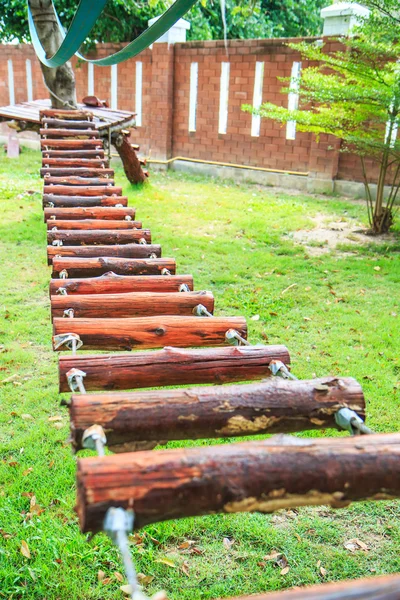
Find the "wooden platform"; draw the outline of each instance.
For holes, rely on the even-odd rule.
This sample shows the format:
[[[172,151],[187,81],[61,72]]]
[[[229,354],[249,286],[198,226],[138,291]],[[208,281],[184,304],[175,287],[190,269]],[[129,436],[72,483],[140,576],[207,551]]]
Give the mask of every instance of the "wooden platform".
[[[90,111],[94,117],[94,122],[98,130],[104,134],[107,132],[117,130],[134,126],[136,113],[118,110],[113,110],[109,108],[88,107],[82,104],[78,104],[78,108]],[[40,110],[51,108],[50,100],[45,99],[0,107],[0,122],[15,120],[21,123],[23,122],[40,125]],[[22,125],[21,129],[25,129]]]

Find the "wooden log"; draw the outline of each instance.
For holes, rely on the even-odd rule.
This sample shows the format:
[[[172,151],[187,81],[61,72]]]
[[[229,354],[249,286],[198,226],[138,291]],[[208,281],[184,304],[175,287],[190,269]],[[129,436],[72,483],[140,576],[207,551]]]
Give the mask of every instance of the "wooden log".
[[[115,452],[140,449],[140,442],[150,442],[156,445],[159,441],[188,440],[279,433],[291,433],[308,430],[331,428],[336,429],[335,415],[340,408],[346,407],[356,411],[360,416],[365,417],[365,402],[361,386],[352,378],[339,378],[329,377],[312,380],[288,381],[278,377],[262,383],[238,385],[120,393],[71,395],[70,411],[72,441],[76,450],[82,449],[82,435],[87,428],[94,424],[101,425],[107,433],[107,446]],[[327,390],[320,390],[322,386]]]
[[[50,176],[45,178],[45,186],[74,186],[73,190],[76,194],[76,186],[82,187],[80,186],[92,187],[101,186],[105,186],[109,187],[114,186],[114,180],[110,178],[104,177],[97,177],[99,178],[73,176],[61,177],[56,177]]]
[[[43,159],[52,158],[64,158],[71,159],[75,158],[98,159],[104,159],[105,154],[103,149],[96,149],[92,150],[88,149],[82,150],[42,150],[42,155]]]
[[[96,127],[95,123],[85,120],[75,120],[61,119],[47,118],[43,118],[41,121],[43,125],[47,125],[49,129],[50,128],[58,128],[77,129],[81,130],[82,129],[95,129]]]
[[[118,230],[67,230],[47,231],[47,238],[48,244],[52,244],[55,240],[62,240],[63,246],[94,245],[112,245],[139,244],[140,240],[144,239],[149,245],[151,242],[151,232],[147,229],[130,230],[126,231]]]
[[[41,149],[45,151],[49,149],[69,149],[74,150],[95,149],[99,149],[103,148],[103,144],[102,140],[98,139],[86,139],[80,140],[72,139],[74,140],[58,139],[55,140],[51,139],[40,140]]]
[[[72,257],[58,258],[54,257],[52,260],[52,277],[57,278],[62,271],[66,270],[69,277],[76,278],[100,276],[107,272],[112,271],[120,275],[161,275],[162,269],[167,269],[174,275],[176,268],[175,260],[170,258],[143,259],[125,258],[105,256],[104,257],[82,258]],[[146,246],[135,245],[135,248],[145,249]],[[116,247],[120,250],[126,249],[127,245],[122,247]],[[78,249],[83,251],[83,248]]]
[[[83,110],[77,110],[55,109],[40,109],[40,120],[47,118],[52,119],[76,120],[85,121],[83,120],[92,121],[93,119],[93,113],[89,111]]]
[[[88,197],[95,196],[111,196],[118,197],[122,195],[122,188],[111,185],[113,184],[102,186],[82,186],[76,187],[73,185],[48,185],[46,180],[44,187],[44,194],[64,196],[74,196],[76,195]]]
[[[231,600],[398,600],[400,587],[400,575],[388,575],[379,577],[371,577],[357,580],[315,585],[311,587],[305,587],[292,589],[279,592],[275,592],[230,599]]]
[[[72,332],[79,335],[83,343],[84,350],[98,349],[111,350],[126,350],[160,348],[171,345],[178,347],[197,346],[222,346],[227,344],[225,336],[228,329],[236,329],[242,337],[247,338],[247,329],[246,320],[242,317],[215,317],[211,318],[191,316],[162,316],[115,319],[107,318],[98,319],[58,318],[53,319],[53,336]]]
[[[60,177],[67,178],[73,176],[77,176],[87,178],[105,177],[107,176],[112,178],[114,175],[114,170],[100,167],[58,167],[53,166],[40,169],[40,173],[41,177],[46,177],[46,175],[53,177]],[[46,180],[47,183],[47,177]]]
[[[77,221],[93,219],[97,221],[96,228],[100,225],[98,222],[103,220],[115,222],[118,220],[124,221],[126,217],[131,218],[130,222],[134,222],[136,212],[134,208],[122,207],[78,207],[44,208],[44,218],[45,222],[59,220],[64,222],[69,221]]]
[[[55,138],[59,139],[72,137],[77,138],[80,140],[88,138],[94,139],[100,138],[99,133],[96,129],[92,128],[86,128],[84,129],[80,128],[76,129],[68,128],[41,128],[39,131],[43,141],[50,138]]]
[[[400,497],[400,434],[380,434],[360,437],[317,438],[307,439],[288,436],[278,436],[268,440],[210,446],[129,453],[100,457],[81,458],[78,462],[78,499],[77,510],[82,531],[98,531],[102,529],[104,517],[108,509],[113,506],[135,509],[135,528],[165,520],[220,513],[256,512],[271,513],[278,510],[304,506],[329,505],[334,508],[345,507],[354,501],[394,499]]]
[[[137,276],[118,275],[110,271],[101,276],[97,277],[82,279],[70,279],[66,280],[52,279],[50,282],[50,295],[54,295],[58,292],[59,288],[64,288],[68,295],[83,294],[106,294],[136,292],[159,292],[163,293],[178,292],[182,284],[188,286],[189,290],[193,291],[193,277],[190,275],[181,275],[161,276],[157,275]]]
[[[52,203],[55,208],[74,208],[97,207],[114,207],[117,205],[122,205],[122,207],[126,207],[129,199],[125,196],[108,196],[104,195],[96,196],[78,196],[55,195],[52,193],[48,193],[43,195],[42,203],[44,208],[51,207]]]
[[[148,174],[142,169],[141,162],[138,158],[135,151],[132,147],[127,136],[119,132],[113,138],[113,142],[121,159],[126,177],[131,183],[136,184],[143,183],[146,181]]]
[[[75,318],[115,318],[138,317],[161,315],[193,315],[193,309],[201,303],[212,314],[214,310],[214,298],[211,292],[203,291],[196,292],[172,292],[168,293],[140,292],[105,294],[71,295],[51,295],[51,318],[62,317],[67,309],[73,309]]]
[[[51,265],[53,260],[57,257],[68,259],[86,260],[96,259],[100,262],[95,263],[79,262],[75,263],[78,268],[72,276],[81,277],[77,274],[93,266],[93,271],[90,272],[90,276],[96,276],[113,269],[108,268],[107,262],[105,258],[111,258],[116,257],[122,259],[124,264],[112,262],[116,269],[122,268],[124,272],[118,274],[133,274],[138,265],[128,263],[129,259],[148,259],[154,254],[157,258],[161,256],[161,246],[157,245],[125,244],[124,245],[106,246],[99,245],[91,246],[47,246],[47,252],[48,264]],[[128,269],[133,268],[132,272]],[[106,271],[102,270],[106,267]]]
[[[65,168],[74,168],[72,167],[81,168],[85,167],[88,168],[98,168],[107,167],[108,163],[107,159],[87,158],[73,158],[57,157],[53,158],[43,157],[42,160],[42,168],[47,167],[54,168],[58,167]]]
[[[71,220],[47,220],[47,229],[52,230],[55,226],[57,230],[87,230],[91,231],[108,230],[133,230],[131,229],[142,230],[142,222],[140,221],[127,220],[91,219],[86,219],[78,220],[75,219]]]
[[[215,385],[232,382],[259,380],[270,376],[271,372],[268,367],[272,360],[279,360],[286,364],[290,364],[290,357],[287,347],[281,345],[253,346],[191,349],[165,348],[159,351],[114,355],[107,354],[93,355],[61,356],[59,360],[59,379],[60,393],[69,391],[66,374],[72,367],[86,372],[85,385],[87,390],[118,390],[165,386],[201,384],[211,383]]]

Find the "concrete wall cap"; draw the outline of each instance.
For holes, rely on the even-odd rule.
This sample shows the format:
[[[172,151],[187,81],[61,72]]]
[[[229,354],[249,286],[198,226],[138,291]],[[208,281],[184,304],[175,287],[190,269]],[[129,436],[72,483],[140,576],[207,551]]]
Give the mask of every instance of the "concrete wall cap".
[[[189,21],[186,20],[181,18],[177,21],[173,27],[181,28],[182,29],[189,30],[191,26]],[[148,20],[148,25],[151,26],[163,15],[160,15]]]
[[[357,3],[347,2],[338,2],[326,7],[321,10],[321,17],[324,19],[332,17],[341,16],[354,16],[367,17],[370,13],[369,9]]]

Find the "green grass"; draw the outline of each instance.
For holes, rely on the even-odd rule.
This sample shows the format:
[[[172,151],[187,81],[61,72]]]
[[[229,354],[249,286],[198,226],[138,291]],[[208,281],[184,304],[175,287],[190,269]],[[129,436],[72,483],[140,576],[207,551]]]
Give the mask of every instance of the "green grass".
[[[309,256],[305,247],[294,244],[287,235],[294,230],[311,226],[310,217],[322,213],[333,218],[363,219],[365,209],[360,203],[285,193],[255,186],[242,186],[170,173],[152,176],[150,185],[138,190],[124,187],[144,224],[151,227],[154,240],[163,246],[164,256],[176,256],[179,273],[194,273],[196,289],[211,289],[216,297],[216,314],[247,316],[251,342],[285,343],[291,351],[293,371],[301,378],[338,374],[355,376],[364,387],[368,408],[368,425],[381,433],[400,429],[400,365],[398,361],[400,309],[398,292],[400,279],[398,230],[391,247],[371,244],[346,254],[343,247],[320,257]],[[103,534],[89,542],[80,534],[74,510],[76,461],[68,445],[68,418],[57,391],[57,360],[51,350],[48,290],[49,270],[46,264],[45,235],[40,200],[39,153],[25,151],[19,160],[0,159],[0,291],[0,451],[0,596],[8,599],[53,600],[103,600],[124,598],[114,572],[123,571],[117,553]],[[272,516],[255,514],[214,516],[163,523],[146,529],[143,539],[132,543],[132,552],[139,571],[154,578],[146,590],[150,594],[165,588],[171,600],[211,599],[400,570],[400,514],[398,502],[355,505],[346,510],[333,511],[325,507],[286,511]],[[262,558],[276,549],[287,557],[290,573],[281,576],[281,567]],[[350,553],[342,544],[355,537],[367,544],[370,550]],[[30,495],[35,495],[40,514],[30,515]],[[20,554],[21,541],[28,543],[31,559]],[[185,540],[194,540],[196,549],[178,549]],[[97,581],[98,570],[105,571],[105,583]],[[224,537],[235,541],[229,550],[224,543]],[[126,181],[119,169],[118,182]],[[168,558],[175,566],[158,561]],[[48,420],[60,415],[61,421]]]

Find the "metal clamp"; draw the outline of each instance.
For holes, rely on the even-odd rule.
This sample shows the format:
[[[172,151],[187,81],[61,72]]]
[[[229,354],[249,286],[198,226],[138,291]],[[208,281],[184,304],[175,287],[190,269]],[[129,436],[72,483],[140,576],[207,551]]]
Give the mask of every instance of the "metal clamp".
[[[235,346],[239,346],[244,345],[249,346],[251,345],[246,339],[241,336],[237,330],[233,329],[228,329],[225,335],[225,339],[228,344]]]
[[[67,290],[66,288],[62,287],[61,287],[56,290],[56,294],[63,295],[68,295]]]
[[[67,372],[66,375],[69,387],[72,392],[78,392],[85,394],[86,390],[83,383],[83,379],[86,375],[86,373],[76,368],[73,368]]]
[[[63,346],[65,346],[74,353],[84,345],[78,334],[72,333],[66,333],[64,334],[60,334],[53,336],[53,340],[54,350],[58,350]]]
[[[64,310],[63,315],[64,318],[74,318],[74,310],[73,308],[69,308]]]
[[[61,240],[54,240],[53,239],[52,246],[56,246],[58,247],[63,246],[63,241]]]
[[[166,276],[171,276],[171,272],[167,268],[163,268],[161,271],[161,275]]]
[[[48,202],[46,206],[46,207],[50,208],[54,208],[55,206],[56,205],[52,202]]]
[[[358,414],[354,411],[346,407],[345,407],[338,410],[335,415],[335,421],[339,428],[343,429],[347,431],[352,435],[364,435],[373,433],[372,430],[365,426],[364,422]]]
[[[181,284],[179,287],[179,292],[190,292],[190,289],[188,285],[186,284]]]
[[[193,309],[192,313],[196,316],[203,317],[203,316],[208,317],[213,317],[213,316],[207,309],[203,304],[197,304]]]
[[[55,226],[51,228],[51,231],[58,231],[58,228]]]
[[[86,449],[96,450],[99,456],[104,456],[105,453],[104,450],[107,440],[103,428],[99,425],[94,424],[83,432],[82,439],[82,447]]]
[[[130,215],[126,215],[124,219],[126,221],[132,221],[132,217]]]
[[[278,360],[272,360],[268,367],[271,372],[273,376],[279,376],[285,379],[298,380],[298,378],[291,373],[286,365],[282,361]]]
[[[145,238],[140,238],[139,240],[139,244],[142,245],[147,245],[147,242]]]
[[[60,271],[59,276],[60,279],[64,279],[68,278],[68,271],[66,269],[62,269],[64,270]]]

